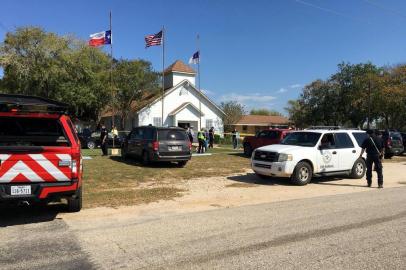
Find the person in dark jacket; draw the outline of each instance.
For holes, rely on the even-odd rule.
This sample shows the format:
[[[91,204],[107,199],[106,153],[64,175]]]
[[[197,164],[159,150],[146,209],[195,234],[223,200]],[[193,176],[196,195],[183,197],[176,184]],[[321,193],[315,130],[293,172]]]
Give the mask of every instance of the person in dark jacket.
[[[365,151],[367,155],[366,163],[367,169],[366,175],[368,188],[372,186],[372,168],[374,164],[378,177],[378,188],[383,188],[383,181],[382,164],[381,160],[383,156],[383,151],[384,151],[382,139],[374,134],[373,130],[367,130],[368,137],[364,141],[361,146],[362,150],[360,155],[360,159]]]
[[[211,127],[209,131],[209,148],[213,148],[214,140],[214,127]]]
[[[100,132],[100,137],[101,147],[103,155],[104,156],[108,155],[107,154],[107,143],[108,133],[106,128],[105,125],[102,125]]]
[[[233,149],[237,149],[238,145],[237,131],[235,128],[232,132],[232,139]]]

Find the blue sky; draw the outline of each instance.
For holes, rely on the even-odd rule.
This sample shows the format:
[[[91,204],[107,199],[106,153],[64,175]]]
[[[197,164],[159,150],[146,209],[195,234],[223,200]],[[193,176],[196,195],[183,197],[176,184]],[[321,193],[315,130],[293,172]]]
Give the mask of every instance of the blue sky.
[[[196,49],[196,34],[200,33],[201,61],[201,87],[216,102],[234,99],[246,105],[248,109],[253,107],[274,109],[282,112],[288,100],[297,98],[302,86],[318,78],[324,79],[336,71],[338,63],[343,61],[354,63],[370,61],[378,65],[391,65],[405,62],[406,56],[406,1],[398,0],[288,0],[192,0],[150,1],[110,0],[86,1],[82,0],[56,1],[3,0],[0,12],[0,39],[3,40],[6,31],[21,26],[34,25],[61,34],[73,34],[82,39],[87,39],[89,34],[108,29],[108,13],[111,8],[113,15],[114,56],[132,59],[141,58],[151,61],[155,69],[161,70],[161,50],[157,46],[146,50],[143,39],[146,34],[157,33],[164,24],[167,32],[166,45],[166,66],[179,58],[186,62]]]

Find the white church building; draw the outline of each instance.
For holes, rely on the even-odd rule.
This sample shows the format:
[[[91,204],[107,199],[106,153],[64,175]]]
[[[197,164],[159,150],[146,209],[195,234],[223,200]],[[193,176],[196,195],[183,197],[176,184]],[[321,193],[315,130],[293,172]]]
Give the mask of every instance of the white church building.
[[[142,106],[139,105],[133,106],[133,111],[126,120],[125,129],[129,130],[134,127],[150,125],[161,126],[163,122],[164,126],[192,127],[196,131],[204,128],[209,129],[213,126],[216,133],[222,134],[224,130],[222,120],[224,113],[219,107],[204,94],[195,87],[196,73],[192,68],[181,61],[177,60],[164,71],[164,97],[162,97],[162,92],[158,95],[153,96],[141,102]],[[163,121],[162,120],[162,107],[163,109]]]

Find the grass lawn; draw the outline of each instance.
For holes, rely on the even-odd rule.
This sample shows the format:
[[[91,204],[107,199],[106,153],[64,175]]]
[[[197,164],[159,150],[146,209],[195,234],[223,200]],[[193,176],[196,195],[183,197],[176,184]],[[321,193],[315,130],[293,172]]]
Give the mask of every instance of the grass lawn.
[[[183,168],[178,168],[174,165],[170,164],[156,164],[148,167],[144,167],[135,160],[122,160],[121,157],[101,157],[101,149],[91,150],[83,149],[82,156],[91,156],[92,160],[84,160],[84,206],[88,208],[91,207],[103,206],[114,207],[122,205],[129,205],[152,202],[164,199],[170,199],[177,196],[181,196],[183,191],[173,187],[177,180],[216,176],[224,176],[235,173],[242,172],[250,166],[250,162],[248,158],[243,157],[241,151],[236,151],[226,147],[220,148],[210,149],[208,153],[214,153],[210,156],[192,157],[192,160]]]

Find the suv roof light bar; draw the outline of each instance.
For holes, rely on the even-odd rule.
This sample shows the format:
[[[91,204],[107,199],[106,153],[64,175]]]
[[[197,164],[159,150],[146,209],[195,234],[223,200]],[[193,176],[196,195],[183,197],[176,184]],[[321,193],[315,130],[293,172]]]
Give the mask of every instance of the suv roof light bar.
[[[51,113],[67,114],[69,105],[68,104],[45,98],[34,96],[29,96],[13,94],[0,94],[0,112],[7,112],[11,111],[24,112]]]
[[[362,130],[359,128],[347,128],[339,126],[312,126],[306,129],[307,130]]]
[[[337,130],[342,128],[339,126],[312,126],[306,129],[311,130]]]

